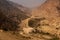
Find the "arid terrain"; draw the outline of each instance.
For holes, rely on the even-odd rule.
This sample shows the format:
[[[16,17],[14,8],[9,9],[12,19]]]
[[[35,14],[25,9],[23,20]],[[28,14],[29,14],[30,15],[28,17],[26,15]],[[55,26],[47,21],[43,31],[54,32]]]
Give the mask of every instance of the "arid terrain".
[[[33,9],[30,9],[16,3],[10,1],[4,0],[0,0],[0,40],[60,40],[60,0],[46,0],[42,5],[37,7]]]

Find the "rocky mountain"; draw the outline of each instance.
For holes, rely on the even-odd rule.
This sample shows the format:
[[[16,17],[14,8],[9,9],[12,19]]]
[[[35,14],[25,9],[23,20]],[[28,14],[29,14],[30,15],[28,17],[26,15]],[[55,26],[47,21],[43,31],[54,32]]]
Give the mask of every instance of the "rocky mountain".
[[[18,25],[21,24],[21,21],[25,20],[26,19],[29,18],[31,16],[29,8],[24,7],[24,6],[12,2],[8,0],[0,0],[0,40],[24,40],[24,38],[23,39],[22,36],[17,34],[18,35],[18,37],[15,35],[15,36],[13,36],[14,33],[19,33],[17,31],[19,31],[20,29],[19,29],[21,26]],[[11,34],[12,33],[12,34]],[[21,38],[20,38],[21,37]]]
[[[28,8],[24,7],[22,5],[18,5],[19,4],[14,3],[7,0],[0,0],[0,18],[1,19],[0,22],[1,22],[1,27],[0,28],[4,28],[4,30],[10,30],[9,28],[10,28],[15,25],[15,26],[18,26],[18,24],[20,24],[22,20],[26,19],[26,18],[29,18],[31,15],[30,15],[30,10]],[[7,28],[5,28],[5,25]],[[4,26],[2,27],[2,25]],[[11,30],[13,30],[13,28]],[[25,10],[28,10],[28,11]],[[19,7],[19,8],[18,8]],[[23,9],[23,10],[22,9]],[[24,10],[24,11],[23,11]],[[29,11],[29,12],[28,12]],[[4,24],[4,25],[3,24]],[[9,25],[10,25],[10,26]],[[9,27],[8,26],[9,26]],[[16,28],[15,29],[16,29]]]
[[[21,24],[25,24],[21,26],[24,28],[22,28],[23,30],[23,32],[20,32],[21,35],[28,38],[28,40],[60,40],[60,15],[59,17],[60,13],[60,0],[46,0],[42,5],[34,9],[32,9],[32,14],[31,12],[32,16],[29,18],[28,18],[21,23]]]
[[[49,17],[58,17],[60,13],[59,14],[60,4],[60,0],[48,0],[40,6],[32,10],[32,15],[36,16]]]
[[[60,21],[59,20],[60,20],[60,0],[46,0],[46,2],[42,4],[41,6],[37,7],[38,8],[32,9],[32,14],[34,17],[33,19],[31,19],[31,22],[29,22],[31,28],[34,25],[38,26],[38,27],[36,27],[37,28],[37,30],[39,30],[39,31],[37,31],[39,33],[40,30],[40,34],[39,35],[41,34],[41,36],[46,36],[42,38],[41,40],[60,40],[60,35],[59,35],[60,34]],[[37,17],[38,19],[45,18],[44,20],[39,20],[39,22],[38,21],[34,21],[37,20]],[[50,37],[48,35],[50,35]],[[46,38],[46,39],[43,38]],[[48,39],[51,38],[51,39]],[[35,19],[33,20],[33,19]],[[31,23],[33,23],[31,24]],[[54,36],[52,37],[52,36]],[[36,22],[37,22],[37,23]],[[35,24],[36,23],[36,24]],[[34,27],[35,28],[35,27]],[[37,35],[38,35],[38,34]],[[43,35],[42,34],[43,34]],[[37,40],[37,39],[36,39]]]

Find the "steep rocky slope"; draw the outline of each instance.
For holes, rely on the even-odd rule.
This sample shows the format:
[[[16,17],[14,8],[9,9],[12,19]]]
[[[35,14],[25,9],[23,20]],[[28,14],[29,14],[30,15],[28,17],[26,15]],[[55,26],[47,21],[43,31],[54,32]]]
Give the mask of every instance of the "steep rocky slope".
[[[36,33],[39,33],[40,37],[42,37],[42,39],[41,40],[43,39],[43,40],[60,40],[60,21],[59,20],[60,20],[60,0],[48,0],[40,6],[32,10],[32,16],[34,16],[34,17],[32,17],[33,19],[31,19],[31,22],[29,23],[30,25],[29,26],[32,27],[33,26],[34,29],[36,28],[36,30],[38,30]],[[39,22],[37,21],[38,19],[45,18],[44,20],[39,20]],[[52,38],[52,39],[49,39],[49,36],[48,35],[50,35],[50,38]],[[39,18],[37,19],[37,18]],[[33,19],[35,19],[33,20]],[[38,40],[36,39],[36,40]],[[35,24],[36,23],[36,24]],[[34,26],[35,26],[35,27]],[[38,35],[38,34],[37,35]],[[37,37],[37,36],[36,36]],[[53,38],[54,37],[54,38]],[[40,39],[39,40],[40,40]]]
[[[26,31],[25,33],[26,33],[24,36],[29,36],[31,38],[30,40],[60,40],[60,0],[46,0],[46,2],[42,4],[42,5],[34,9],[32,9],[32,13],[31,14],[32,14],[31,18],[29,18],[23,21],[23,23],[25,23],[26,28],[23,28],[24,32],[25,30],[28,30],[28,32]],[[24,34],[24,33],[21,33],[21,34]],[[28,30],[30,28],[30,30]],[[34,29],[32,30],[32,29]],[[25,30],[24,29],[25,29]],[[30,31],[31,30],[31,31]],[[27,33],[26,32],[27,32]],[[27,33],[28,33],[28,34]],[[27,35],[26,35],[27,34]],[[29,34],[29,35],[28,35]]]
[[[20,28],[19,24],[21,23],[21,21],[30,17],[30,10],[25,7],[23,7],[22,5],[19,6],[19,5],[17,5],[16,3],[10,2],[9,0],[0,0],[0,40],[20,40],[19,36],[18,38],[16,38],[17,36],[16,35],[14,36],[11,34],[13,30],[13,33],[17,32],[18,28]],[[22,11],[22,8],[24,11]],[[28,11],[25,11],[25,10],[28,10]],[[18,7],[20,7],[18,8]],[[24,39],[22,38],[22,39]],[[12,4],[11,3],[12,3]],[[20,9],[19,8],[20,8]],[[24,8],[24,9],[23,8]],[[29,12],[28,11],[29,11]],[[27,14],[28,13],[28,14]],[[19,29],[20,30],[20,29]],[[3,30],[4,30],[4,31]],[[2,31],[3,31],[3,32]],[[20,37],[21,37],[21,36]]]
[[[4,12],[4,14],[10,17],[20,15],[22,18],[23,13],[24,15],[28,15],[26,14],[27,12],[21,10],[23,9],[23,10],[27,10],[29,9],[24,9],[23,8],[26,8],[21,5],[19,7],[22,7],[19,9],[17,5],[16,3],[15,7],[13,2],[10,2],[5,0],[1,0],[3,1],[0,0],[0,10],[3,12]],[[11,5],[11,3],[12,3],[12,4]]]
[[[30,12],[22,11],[22,9],[25,10],[23,9],[24,7],[23,8],[20,4],[19,8],[21,6],[21,9],[19,9],[17,5],[15,7],[13,2],[13,4],[10,4],[10,2],[6,0],[0,0],[0,12],[1,18],[2,20],[0,21],[4,20],[7,21],[11,20],[13,23],[13,20],[16,24],[15,25],[19,23],[23,20],[29,17],[31,17],[27,15],[27,12],[30,16]],[[5,16],[6,18],[7,19],[4,18]],[[6,23],[5,25],[7,25]],[[3,16],[3,17],[2,18],[2,16]],[[3,21],[3,23],[4,23],[4,22]],[[8,23],[9,23],[9,22],[8,21]]]
[[[59,12],[60,0],[47,0],[47,1],[40,6],[40,7],[33,9],[32,14],[32,15],[37,16],[50,17],[58,17],[59,16]]]

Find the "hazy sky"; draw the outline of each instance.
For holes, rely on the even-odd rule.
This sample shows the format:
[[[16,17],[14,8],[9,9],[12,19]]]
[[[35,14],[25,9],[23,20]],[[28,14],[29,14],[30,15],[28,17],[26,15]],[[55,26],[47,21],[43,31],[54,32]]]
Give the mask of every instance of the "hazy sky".
[[[15,2],[24,6],[29,7],[31,8],[36,7],[40,5],[47,0],[10,0],[14,2]]]

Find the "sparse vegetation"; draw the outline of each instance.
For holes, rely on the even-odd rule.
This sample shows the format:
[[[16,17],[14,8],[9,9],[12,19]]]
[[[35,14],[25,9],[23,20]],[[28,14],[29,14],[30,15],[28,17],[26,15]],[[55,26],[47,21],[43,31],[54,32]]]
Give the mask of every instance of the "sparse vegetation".
[[[58,40],[60,39],[56,36],[51,39],[49,40]]]
[[[28,22],[28,26],[32,27],[36,27],[40,26],[40,21],[46,19],[44,18],[31,18]]]

